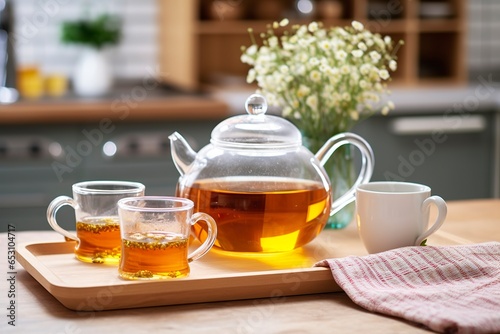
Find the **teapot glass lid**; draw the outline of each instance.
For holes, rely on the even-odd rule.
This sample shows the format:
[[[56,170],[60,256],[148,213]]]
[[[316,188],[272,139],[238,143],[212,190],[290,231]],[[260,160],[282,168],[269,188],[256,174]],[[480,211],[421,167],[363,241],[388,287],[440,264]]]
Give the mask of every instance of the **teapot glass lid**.
[[[246,115],[233,116],[223,121],[215,127],[212,132],[211,139],[212,144],[218,146],[238,148],[288,148],[302,145],[301,133],[292,123],[282,117],[266,115],[267,109],[267,103],[264,97],[258,94],[252,94],[245,102]]]

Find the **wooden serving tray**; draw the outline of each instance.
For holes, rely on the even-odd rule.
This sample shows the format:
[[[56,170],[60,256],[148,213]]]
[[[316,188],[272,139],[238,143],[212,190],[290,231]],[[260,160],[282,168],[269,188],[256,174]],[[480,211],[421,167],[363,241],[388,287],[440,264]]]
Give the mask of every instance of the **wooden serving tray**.
[[[191,272],[189,277],[165,280],[149,281],[127,281],[119,278],[116,266],[83,263],[75,259],[73,254],[74,242],[35,243],[18,245],[17,250],[17,260],[41,285],[67,308],[77,311],[93,311],[218,301],[258,298],[281,298],[285,296],[341,291],[327,268],[312,267],[316,262],[328,258],[367,254],[362,245],[354,225],[342,230],[325,230],[312,243],[294,251],[279,254],[242,257],[219,251],[213,250],[199,260],[190,264]],[[441,236],[439,231],[432,238],[434,244],[450,244],[462,243],[449,234]]]

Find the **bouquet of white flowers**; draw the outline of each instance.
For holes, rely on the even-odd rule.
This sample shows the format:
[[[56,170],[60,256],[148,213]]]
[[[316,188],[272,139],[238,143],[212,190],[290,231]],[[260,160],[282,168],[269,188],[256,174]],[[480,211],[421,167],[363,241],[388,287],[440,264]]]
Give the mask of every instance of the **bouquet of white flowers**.
[[[306,25],[296,25],[278,35],[277,29],[282,29],[290,23],[285,19],[280,22],[275,22],[262,36],[262,45],[258,45],[253,35],[253,30],[249,29],[252,45],[248,47],[243,47],[241,61],[251,66],[247,76],[247,83],[257,82],[260,93],[266,97],[269,104],[282,108],[282,115],[294,122],[306,137],[325,140],[337,133],[347,131],[358,121],[374,112],[375,107],[380,108],[381,114],[386,114],[395,106],[390,100],[381,105],[380,95],[388,92],[386,84],[391,78],[391,73],[397,69],[394,43],[390,37],[371,33],[359,22],[353,21],[352,26],[324,28],[321,22],[313,22]]]

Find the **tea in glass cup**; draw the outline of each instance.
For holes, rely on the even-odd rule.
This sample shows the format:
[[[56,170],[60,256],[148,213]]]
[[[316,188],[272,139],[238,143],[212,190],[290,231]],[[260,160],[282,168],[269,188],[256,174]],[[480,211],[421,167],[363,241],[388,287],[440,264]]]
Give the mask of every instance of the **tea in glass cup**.
[[[66,196],[60,196],[54,199],[50,204],[47,211],[47,219],[52,228],[57,232],[63,235],[66,239],[77,241],[75,248],[75,257],[83,262],[94,263],[118,264],[121,253],[121,247],[120,228],[117,209],[118,200],[126,197],[143,196],[145,187],[143,184],[135,182],[119,181],[88,181],[74,184],[72,188],[73,192],[73,198]],[[63,205],[70,205],[75,209],[76,225],[76,235],[63,229],[57,222],[56,217],[57,212]]]
[[[118,211],[120,220],[121,246],[121,257],[119,267],[119,274],[121,278],[135,280],[162,279],[184,277],[190,274],[189,263],[200,258],[208,252],[214,244],[217,233],[217,226],[212,217],[204,213],[193,213],[194,204],[191,200],[175,197],[146,196],[121,199],[118,203]],[[201,221],[206,223],[207,237],[203,244],[189,254],[189,239],[191,227]]]

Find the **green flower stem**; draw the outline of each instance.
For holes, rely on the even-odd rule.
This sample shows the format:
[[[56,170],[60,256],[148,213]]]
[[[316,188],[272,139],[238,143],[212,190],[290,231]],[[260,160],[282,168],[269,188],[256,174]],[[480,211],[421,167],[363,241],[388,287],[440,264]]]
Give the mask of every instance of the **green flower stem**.
[[[326,162],[323,166],[329,177],[332,189],[332,202],[344,194],[351,188],[355,181],[356,174],[352,152],[352,148],[348,145],[345,145],[338,148]],[[330,217],[326,227],[331,228],[338,229],[346,227],[352,220],[354,216],[355,207],[354,203],[351,203],[334,215]],[[327,138],[317,138],[303,137],[303,143],[311,152],[315,154],[331,136]]]

